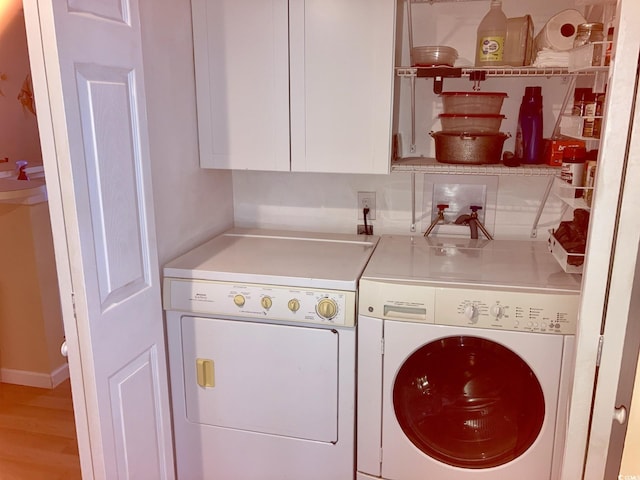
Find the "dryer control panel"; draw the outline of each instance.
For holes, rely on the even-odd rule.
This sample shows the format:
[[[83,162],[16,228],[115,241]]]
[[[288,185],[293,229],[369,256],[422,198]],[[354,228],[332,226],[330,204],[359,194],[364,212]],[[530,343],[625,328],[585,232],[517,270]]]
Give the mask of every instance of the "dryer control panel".
[[[165,310],[179,311],[265,321],[273,320],[294,323],[308,323],[341,326],[355,326],[355,292],[323,289],[316,289],[243,283],[165,278],[163,301]]]

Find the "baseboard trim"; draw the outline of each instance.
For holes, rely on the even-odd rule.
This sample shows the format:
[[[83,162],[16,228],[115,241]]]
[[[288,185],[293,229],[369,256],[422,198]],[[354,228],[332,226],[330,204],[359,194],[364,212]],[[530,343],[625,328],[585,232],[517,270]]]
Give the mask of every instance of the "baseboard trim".
[[[69,378],[69,371],[68,364],[64,364],[49,374],[45,373],[27,371],[12,369],[0,368],[0,382],[27,386],[52,389],[56,387],[65,380]]]

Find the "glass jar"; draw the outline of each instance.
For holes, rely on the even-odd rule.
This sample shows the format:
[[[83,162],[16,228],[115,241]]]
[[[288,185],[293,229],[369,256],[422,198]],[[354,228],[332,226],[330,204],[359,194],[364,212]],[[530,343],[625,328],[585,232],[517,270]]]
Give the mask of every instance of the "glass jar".
[[[561,170],[561,179],[575,188],[574,197],[578,198],[583,196],[583,189],[578,187],[583,187],[583,180],[586,158],[586,149],[583,147],[566,146],[563,152],[563,160]]]
[[[604,27],[603,23],[597,22],[587,23],[578,25],[577,33],[574,39],[573,47],[575,48],[586,44],[593,43],[593,53],[591,65],[594,66],[600,66],[602,63],[602,56],[604,37],[603,31]]]
[[[597,113],[597,94],[590,92],[585,96],[584,108],[583,113],[583,122],[582,137],[595,137],[594,133]]]

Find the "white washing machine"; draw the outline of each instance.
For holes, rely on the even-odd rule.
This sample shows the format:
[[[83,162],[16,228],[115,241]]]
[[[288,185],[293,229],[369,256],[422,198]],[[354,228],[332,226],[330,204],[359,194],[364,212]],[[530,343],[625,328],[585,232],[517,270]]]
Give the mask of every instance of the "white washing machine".
[[[564,273],[543,242],[451,239],[434,237],[383,236],[360,281],[358,328],[358,360],[357,479],[416,480],[547,480],[557,478],[563,447],[581,277]]]
[[[356,291],[359,278],[377,242],[378,237],[235,229],[215,238],[165,266],[164,305],[166,310],[177,471],[179,480],[300,480],[353,479],[355,475],[355,421]]]

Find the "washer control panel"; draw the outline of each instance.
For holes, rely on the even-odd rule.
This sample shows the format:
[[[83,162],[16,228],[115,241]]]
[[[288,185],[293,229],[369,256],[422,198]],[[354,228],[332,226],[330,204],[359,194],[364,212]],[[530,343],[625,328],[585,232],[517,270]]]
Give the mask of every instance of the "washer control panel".
[[[166,278],[163,297],[165,310],[174,310],[205,314],[238,317],[249,319],[274,320],[298,323],[309,323],[342,326],[355,326],[355,292],[267,285]]]
[[[579,294],[535,293],[528,292],[524,293],[478,290],[439,288],[436,293],[435,315],[439,324],[520,331],[557,334],[575,334],[579,304]]]
[[[480,288],[476,289],[436,284],[426,284],[393,282],[364,279],[360,281],[359,314],[381,319],[448,325],[554,334],[575,335],[580,298],[579,292],[545,292],[526,290],[491,288]]]

